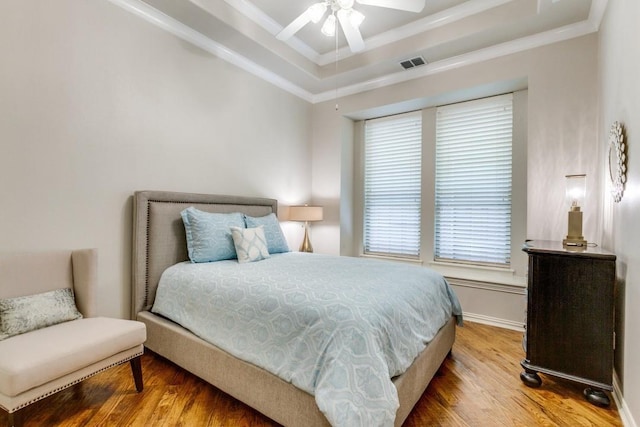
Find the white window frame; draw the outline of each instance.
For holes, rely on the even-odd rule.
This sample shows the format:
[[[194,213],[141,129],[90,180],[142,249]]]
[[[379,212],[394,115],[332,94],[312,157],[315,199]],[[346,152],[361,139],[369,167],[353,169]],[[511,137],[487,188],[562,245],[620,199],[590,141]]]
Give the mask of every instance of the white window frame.
[[[435,212],[434,208],[435,192],[435,156],[436,106],[422,109],[423,142],[422,161],[422,224],[420,257],[417,261],[406,258],[400,261],[416,262],[436,270],[448,278],[458,279],[463,281],[493,283],[526,288],[527,257],[521,250],[526,238],[527,204],[527,118],[528,90],[513,91],[513,142],[512,149],[513,163],[512,185],[511,264],[509,268],[487,266],[438,261],[434,257],[434,230]],[[354,249],[359,256],[370,256],[364,254],[362,245],[363,233],[363,161],[364,121],[357,121],[354,126],[356,143],[354,147],[354,182],[353,193],[354,197],[353,226]]]
[[[511,233],[512,155],[513,95],[510,93],[436,108],[436,168],[435,231],[434,248],[436,261],[462,263],[503,268],[509,268],[511,255]]]
[[[421,113],[418,111],[365,121],[363,147],[364,154],[363,179],[363,253],[367,255],[419,259],[421,247],[421,212],[422,208],[421,191],[421,156],[422,146]],[[397,199],[384,190],[390,188],[391,182],[400,183],[401,197]],[[372,221],[380,226],[370,242],[367,225]],[[391,171],[388,175],[367,174],[367,167],[372,167],[374,171]],[[371,210],[369,210],[369,193],[375,189],[377,196],[382,193],[383,197],[371,197]],[[387,155],[395,144],[400,144],[398,151],[394,151],[392,158]],[[367,135],[370,129],[376,129],[370,141]],[[372,176],[372,187],[368,186],[368,176]],[[380,216],[388,218],[389,222],[380,221]],[[399,227],[403,229],[401,233],[392,232]],[[368,143],[374,144],[370,151]],[[376,215],[368,218],[369,213]],[[374,157],[368,158],[369,152]],[[368,249],[367,242],[371,245]]]

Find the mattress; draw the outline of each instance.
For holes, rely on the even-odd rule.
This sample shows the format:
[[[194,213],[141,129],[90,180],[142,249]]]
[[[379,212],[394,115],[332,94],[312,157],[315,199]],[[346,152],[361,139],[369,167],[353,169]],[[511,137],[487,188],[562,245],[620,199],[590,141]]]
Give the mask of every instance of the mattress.
[[[197,264],[185,262],[170,267],[162,274],[152,311],[174,321],[203,339],[239,358],[267,370],[314,396],[318,406],[332,425],[393,426],[399,396],[390,378],[402,374],[452,315],[462,316],[458,300],[442,276],[426,268],[384,261],[295,252],[275,255],[260,262],[241,264],[234,260]]]

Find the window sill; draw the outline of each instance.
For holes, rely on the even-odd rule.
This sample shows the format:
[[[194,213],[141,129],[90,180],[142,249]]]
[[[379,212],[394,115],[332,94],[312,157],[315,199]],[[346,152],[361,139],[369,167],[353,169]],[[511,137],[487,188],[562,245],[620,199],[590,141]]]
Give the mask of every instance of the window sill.
[[[418,258],[412,258],[396,256],[373,255],[371,254],[360,254],[360,257],[364,258],[377,259],[391,261],[402,262],[406,263],[423,265],[423,261]]]
[[[498,284],[523,288],[527,288],[527,279],[523,276],[516,276],[514,269],[496,267],[473,265],[432,261],[425,264],[427,266],[438,272],[448,278],[452,278],[477,282],[482,282]]]
[[[426,262],[420,259],[366,254],[361,254],[360,257],[374,259],[378,259],[397,262],[402,262],[417,265],[423,265],[436,271],[449,279],[457,279],[464,282],[487,283],[519,288],[527,288],[527,277],[518,277],[513,269],[496,267],[474,265],[454,263],[450,263],[439,261]]]

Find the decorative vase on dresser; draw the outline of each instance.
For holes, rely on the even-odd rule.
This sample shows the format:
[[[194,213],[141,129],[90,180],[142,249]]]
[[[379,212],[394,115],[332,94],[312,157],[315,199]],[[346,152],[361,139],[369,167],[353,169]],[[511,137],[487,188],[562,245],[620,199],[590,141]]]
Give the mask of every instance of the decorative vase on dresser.
[[[605,391],[612,391],[614,336],[614,296],[616,256],[592,246],[572,247],[563,247],[562,242],[548,241],[528,241],[523,249],[528,255],[528,284],[525,344],[526,357],[521,363],[524,370],[519,376],[526,386],[538,387],[543,383],[538,373],[559,377],[587,385],[584,394],[589,402],[599,406],[607,406],[611,403]]]

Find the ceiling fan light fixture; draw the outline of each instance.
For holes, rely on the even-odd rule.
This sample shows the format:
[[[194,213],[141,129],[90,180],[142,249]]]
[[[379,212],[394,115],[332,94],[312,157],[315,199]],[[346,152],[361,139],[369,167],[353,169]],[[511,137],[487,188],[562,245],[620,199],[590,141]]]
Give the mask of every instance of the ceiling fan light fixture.
[[[320,31],[327,36],[332,37],[336,35],[336,26],[338,21],[351,52],[356,53],[366,49],[359,27],[365,18],[363,14],[353,9],[354,4],[383,7],[402,11],[419,12],[423,10],[426,0],[314,0],[317,2],[310,6],[280,31],[276,35],[276,39],[286,41],[310,22],[319,23],[330,7],[331,10]],[[336,39],[336,52],[337,50],[337,37]]]
[[[321,32],[325,35],[329,37],[333,37],[335,35],[336,27],[336,18],[334,14],[332,14],[327,17],[321,29]]]
[[[323,2],[319,2],[312,5],[307,9],[307,13],[309,18],[313,23],[317,23],[321,20],[325,13],[327,9],[327,4]]]
[[[336,2],[340,8],[345,9],[350,9],[352,8],[354,4],[354,0],[336,0]]]
[[[359,28],[363,21],[364,21],[365,17],[361,12],[353,9],[349,11],[349,19],[351,23],[355,28]]]

